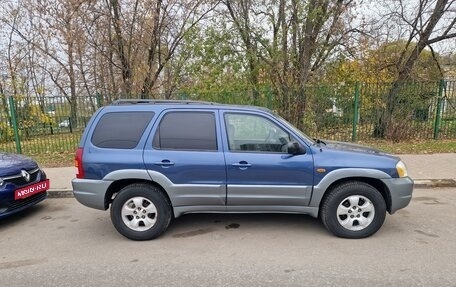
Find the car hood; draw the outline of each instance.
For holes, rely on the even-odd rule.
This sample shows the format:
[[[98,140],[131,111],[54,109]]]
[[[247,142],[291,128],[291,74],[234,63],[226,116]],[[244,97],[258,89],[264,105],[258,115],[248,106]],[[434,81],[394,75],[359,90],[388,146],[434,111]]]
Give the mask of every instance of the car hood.
[[[20,173],[22,169],[30,170],[38,167],[37,163],[30,158],[22,155],[17,154],[5,153],[0,153],[0,177],[12,175]]]
[[[381,156],[385,156],[396,159],[400,159],[399,158],[393,155],[387,153],[375,148],[365,146],[352,143],[333,141],[326,141],[325,139],[326,146],[323,144],[319,144],[321,145],[320,147],[324,149],[339,150],[341,151],[356,152],[360,153],[377,155]]]

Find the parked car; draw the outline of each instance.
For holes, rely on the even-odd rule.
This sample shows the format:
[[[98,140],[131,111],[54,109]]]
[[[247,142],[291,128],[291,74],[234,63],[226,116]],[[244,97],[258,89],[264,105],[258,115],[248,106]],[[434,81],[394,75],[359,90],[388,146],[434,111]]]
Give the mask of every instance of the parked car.
[[[306,214],[320,218],[327,229],[337,236],[349,238],[362,238],[372,235],[382,226],[387,211],[391,214],[408,205],[412,197],[413,181],[407,175],[406,167],[399,158],[368,147],[347,143],[313,140],[279,116],[264,108],[228,105],[202,102],[142,100],[121,100],[99,109],[92,117],[84,132],[75,156],[77,174],[72,183],[75,198],[86,206],[102,210],[111,209],[111,219],[115,227],[122,235],[134,240],[146,240],[156,238],[166,230],[172,218],[188,213],[259,213],[291,213]]]
[[[34,205],[43,200],[47,197],[47,191],[49,188],[49,181],[46,177],[46,174],[41,170],[36,162],[26,156],[8,153],[0,153],[0,218],[6,217],[13,214],[21,211]]]
[[[58,127],[61,128],[66,128],[70,127],[70,123],[69,119],[65,119],[67,120],[64,120],[58,124]]]

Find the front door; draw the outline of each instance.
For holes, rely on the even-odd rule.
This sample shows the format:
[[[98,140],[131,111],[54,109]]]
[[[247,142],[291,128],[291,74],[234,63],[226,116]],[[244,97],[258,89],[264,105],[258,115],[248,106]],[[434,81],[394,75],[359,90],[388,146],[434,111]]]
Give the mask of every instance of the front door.
[[[305,145],[283,125],[268,115],[254,112],[248,113],[225,111],[222,116],[226,136],[225,159],[227,168],[227,206],[252,206],[259,205],[282,206],[304,206],[309,204],[313,179],[313,162],[311,153],[296,155],[287,154],[287,144],[291,141],[298,141],[301,145]]]

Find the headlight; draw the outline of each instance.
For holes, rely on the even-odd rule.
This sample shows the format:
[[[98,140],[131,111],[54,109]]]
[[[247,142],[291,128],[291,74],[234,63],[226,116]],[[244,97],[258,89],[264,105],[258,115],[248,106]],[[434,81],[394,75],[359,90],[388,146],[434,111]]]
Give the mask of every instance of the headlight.
[[[407,170],[405,164],[401,161],[399,161],[396,165],[396,169],[399,176],[400,177],[407,177],[408,175]]]
[[[2,187],[4,183],[4,181],[1,177],[0,179],[0,187]]]

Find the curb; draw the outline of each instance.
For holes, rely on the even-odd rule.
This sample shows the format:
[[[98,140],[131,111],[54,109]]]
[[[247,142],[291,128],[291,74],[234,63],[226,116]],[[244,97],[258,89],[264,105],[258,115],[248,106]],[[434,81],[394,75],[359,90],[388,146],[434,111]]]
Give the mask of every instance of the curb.
[[[452,179],[422,179],[418,180],[414,180],[414,188],[418,189],[433,188],[456,187],[456,180]],[[48,192],[48,197],[51,198],[70,198],[74,197],[73,192],[71,189],[49,189]]]
[[[69,198],[74,197],[73,195],[73,191],[70,189],[50,189],[46,192],[48,193],[48,198]]]
[[[435,188],[452,187],[456,187],[456,180],[452,179],[423,179],[419,180],[414,180],[414,188]]]

